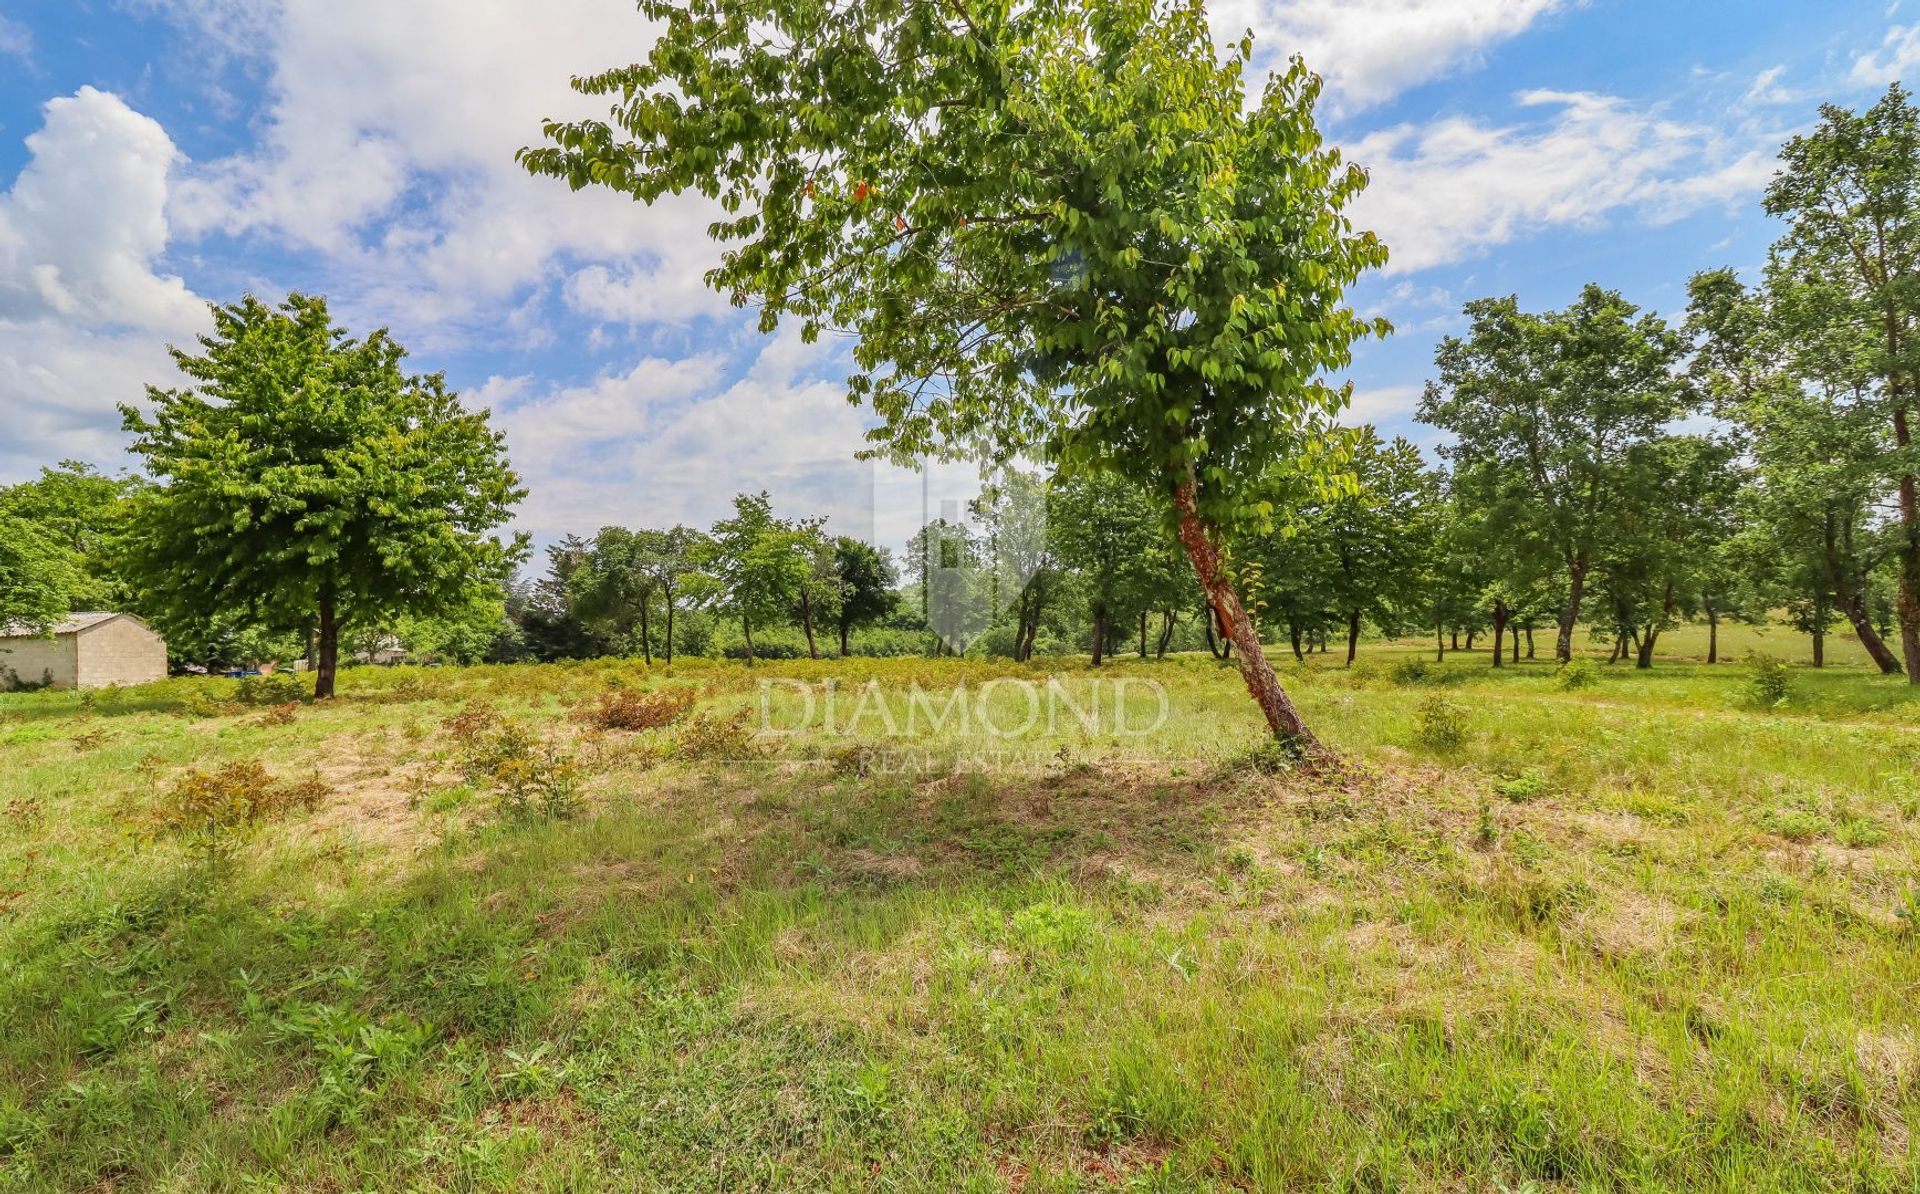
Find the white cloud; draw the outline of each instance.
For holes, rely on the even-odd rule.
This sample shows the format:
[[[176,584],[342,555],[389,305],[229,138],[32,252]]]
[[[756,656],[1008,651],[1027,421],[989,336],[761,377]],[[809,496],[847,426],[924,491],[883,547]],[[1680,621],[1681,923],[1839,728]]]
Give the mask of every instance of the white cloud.
[[[502,313],[525,289],[567,279],[565,294],[591,316],[614,321],[684,319],[726,310],[698,281],[716,255],[704,232],[714,210],[698,198],[670,199],[648,208],[606,191],[571,192],[556,181],[529,177],[513,160],[517,148],[540,143],[542,119],[605,115],[605,102],[575,95],[567,79],[642,56],[653,33],[629,5],[596,0],[547,0],[535,21],[517,0],[298,0],[256,0],[247,10],[272,12],[259,48],[271,61],[271,110],[257,149],[204,167],[182,188],[174,211],[191,231],[253,233],[322,252],[345,285],[333,290],[351,316],[363,311],[435,347],[435,336],[491,336]],[[177,12],[223,20],[237,0],[174,0]]]
[[[1893,26],[1887,33],[1878,51],[1862,53],[1854,59],[1849,76],[1849,82],[1861,87],[1882,87],[1900,80],[1902,76],[1920,64],[1920,24],[1905,26]]]
[[[1553,116],[1530,125],[1499,127],[1463,116],[1421,126],[1401,125],[1367,135],[1349,147],[1347,156],[1371,169],[1372,183],[1354,207],[1356,224],[1379,231],[1392,251],[1389,273],[1405,273],[1470,259],[1496,247],[1554,226],[1594,227],[1629,209],[1650,223],[1667,222],[1711,205],[1733,201],[1757,190],[1772,173],[1771,134],[1735,140],[1712,128],[1674,121],[1621,99],[1591,94],[1535,91],[1517,97],[1522,106],[1553,110]]]
[[[178,277],[156,273],[155,265],[169,241],[164,209],[176,149],[160,126],[110,94],[86,88],[47,103],[43,128],[26,139],[30,160],[0,199],[0,428],[0,480],[17,479],[62,456],[107,461],[122,443],[116,403],[139,401],[146,382],[164,382],[176,375],[163,349],[166,339],[186,340],[208,322],[204,306]]]
[[[132,110],[116,96],[84,86],[73,96],[53,99],[45,106],[45,125],[25,140],[31,159],[0,200],[0,319],[51,316],[87,325],[112,324],[177,332],[199,326],[202,305],[178,276],[155,274],[154,265],[168,243],[168,228],[164,213],[170,171],[179,155],[160,124]]]
[[[1800,102],[1804,98],[1801,92],[1781,86],[1780,81],[1788,69],[1783,65],[1777,65],[1761,72],[1756,76],[1743,97],[1743,103],[1752,106],[1769,106]]]
[[[30,30],[23,25],[0,14],[0,56],[15,57],[24,62],[31,60],[34,43]]]
[[[1573,7],[1579,0],[1226,0],[1211,7],[1215,31],[1224,38],[1236,38],[1249,27],[1256,35],[1256,53],[1278,59],[1298,53],[1325,79],[1335,110],[1355,110],[1378,103],[1414,86],[1478,64],[1492,47],[1518,36],[1547,15]]]

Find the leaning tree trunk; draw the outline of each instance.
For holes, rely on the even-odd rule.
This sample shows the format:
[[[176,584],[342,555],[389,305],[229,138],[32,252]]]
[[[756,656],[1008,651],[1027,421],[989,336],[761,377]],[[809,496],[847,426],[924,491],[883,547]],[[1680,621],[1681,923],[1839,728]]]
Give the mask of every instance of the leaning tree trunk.
[[[314,695],[316,699],[332,699],[335,694],[339,629],[332,585],[328,583],[322,587],[319,599],[318,616],[316,675]]]
[[[1162,628],[1157,640],[1155,654],[1156,659],[1163,659],[1169,647],[1175,628],[1175,617],[1172,609],[1163,609],[1162,614]]]
[[[1574,629],[1577,623],[1583,596],[1587,567],[1585,558],[1577,558],[1569,563],[1570,588],[1567,602],[1561,615],[1556,646],[1556,659],[1563,664],[1571,661]]]
[[[1846,530],[1844,552],[1840,543],[1832,508],[1827,511],[1825,531],[1825,552],[1828,571],[1832,581],[1836,601],[1871,659],[1884,675],[1900,675],[1903,670],[1901,662],[1873,625],[1864,594],[1851,565],[1853,558],[1851,529]]]
[[[1265,656],[1254,628],[1225,571],[1220,551],[1198,513],[1194,481],[1190,472],[1173,492],[1179,519],[1179,536],[1216,617],[1227,630],[1230,644],[1239,648],[1239,666],[1244,682],[1276,738],[1295,741],[1305,753],[1327,754],[1317,738],[1310,732]]]
[[[1910,470],[1899,477],[1899,506],[1904,539],[1902,552],[1898,598],[1898,609],[1904,658],[1909,683],[1920,686],[1920,482]],[[1904,450],[1912,444],[1907,410],[1903,406],[1893,412],[1896,444]]]

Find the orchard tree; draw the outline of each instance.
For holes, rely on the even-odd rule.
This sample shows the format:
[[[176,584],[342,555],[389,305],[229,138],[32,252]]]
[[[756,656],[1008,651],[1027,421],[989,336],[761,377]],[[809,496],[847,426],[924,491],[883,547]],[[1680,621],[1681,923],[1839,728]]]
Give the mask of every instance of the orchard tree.
[[[841,658],[848,655],[850,631],[878,622],[894,613],[899,599],[895,590],[900,578],[888,552],[856,538],[841,536],[833,540],[833,568],[839,591],[835,614]]]
[[[1816,130],[1789,140],[1780,153],[1781,167],[1765,193],[1765,210],[1786,222],[1788,231],[1774,246],[1767,271],[1776,317],[1789,341],[1844,351],[1847,369],[1864,383],[1847,401],[1892,435],[1878,461],[1887,487],[1897,495],[1899,538],[1898,619],[1908,681],[1920,685],[1920,445],[1913,436],[1920,405],[1920,117],[1904,88],[1895,83],[1881,100],[1860,114],[1827,104]]]
[[[700,550],[699,563],[711,585],[715,608],[740,620],[749,665],[755,662],[753,628],[782,623],[796,604],[797,595],[808,579],[809,560],[798,548],[803,532],[774,516],[767,492],[737,495],[734,499],[734,517],[716,522]]]
[[[402,370],[404,351],[383,329],[357,340],[332,323],[323,298],[294,294],[276,309],[250,296],[235,305],[213,307],[214,332],[199,339],[201,354],[170,350],[191,385],[178,389],[147,388],[152,414],[121,407],[136,452],[157,484],[135,496],[123,560],[143,605],[178,623],[228,609],[271,629],[317,628],[316,697],[332,697],[342,627],[383,624],[399,616],[431,617],[464,609],[478,587],[497,589],[507,581],[525,545],[492,537],[524,492],[506,461],[503,437],[488,426],[486,413],[465,411],[439,374],[411,375]]]
[[[1481,475],[1480,483],[1510,493],[1524,486],[1532,500],[1517,509],[1516,532],[1549,546],[1565,572],[1568,593],[1560,615],[1556,656],[1569,661],[1586,588],[1622,518],[1650,491],[1657,460],[1652,448],[1668,424],[1688,410],[1687,392],[1676,372],[1684,345],[1663,320],[1626,302],[1619,294],[1589,284],[1573,305],[1560,312],[1524,313],[1515,298],[1481,299],[1466,304],[1471,327],[1464,337],[1447,337],[1436,352],[1439,379],[1429,382],[1419,408],[1419,420],[1453,433],[1455,442],[1445,450],[1458,476]]]
[[[858,332],[850,396],[876,411],[875,450],[902,457],[984,450],[1001,461],[1025,452],[1075,470],[1121,473],[1164,510],[1237,652],[1242,674],[1274,734],[1319,749],[1265,658],[1222,555],[1233,534],[1270,516],[1258,488],[1276,461],[1311,468],[1347,392],[1324,379],[1349,364],[1354,341],[1386,324],[1361,320],[1343,300],[1347,285],[1387,256],[1376,236],[1354,230],[1345,212],[1366,178],[1323,142],[1312,115],[1320,83],[1297,58],[1249,103],[1245,80],[1251,35],[1222,57],[1198,0],[1057,0],[973,7],[930,0],[642,0],[642,13],[663,27],[644,61],[574,81],[578,91],[612,100],[609,120],[547,124],[548,145],[520,154],[532,172],[647,200],[694,189],[727,213],[711,230],[727,250],[708,281],[739,305],[759,305],[763,331],[795,319],[808,341],[829,330]]]
[[[1132,482],[1113,473],[1093,472],[1057,478],[1050,492],[1048,528],[1053,541],[1052,554],[1076,573],[1082,585],[1091,627],[1092,665],[1102,666],[1116,621],[1131,613],[1144,561],[1158,537],[1159,517],[1152,505]]]

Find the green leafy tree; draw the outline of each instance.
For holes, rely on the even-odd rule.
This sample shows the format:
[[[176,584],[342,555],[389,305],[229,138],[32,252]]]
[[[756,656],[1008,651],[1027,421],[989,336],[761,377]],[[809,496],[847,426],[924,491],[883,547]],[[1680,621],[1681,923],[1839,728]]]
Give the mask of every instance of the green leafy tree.
[[[1135,611],[1144,563],[1159,538],[1160,515],[1136,484],[1112,473],[1088,473],[1057,478],[1051,489],[1048,524],[1053,540],[1052,554],[1079,577],[1091,626],[1092,664],[1102,666],[1112,631]]]
[[[1347,637],[1346,663],[1353,665],[1364,618],[1390,632],[1404,622],[1417,620],[1407,615],[1418,599],[1417,585],[1426,552],[1431,549],[1438,490],[1435,478],[1428,472],[1417,448],[1401,437],[1384,443],[1371,426],[1361,428],[1352,442],[1350,466],[1357,483],[1326,504],[1318,519],[1329,557],[1327,598],[1345,625]]]
[[[1892,435],[1879,456],[1885,483],[1897,496],[1899,539],[1898,617],[1906,672],[1910,683],[1920,684],[1920,450],[1913,433],[1920,388],[1920,118],[1906,90],[1895,83],[1881,100],[1859,114],[1827,104],[1816,130],[1790,140],[1780,152],[1781,167],[1765,192],[1765,210],[1788,224],[1786,233],[1773,247],[1767,271],[1775,315],[1788,339],[1832,357],[1861,383],[1846,401]]]
[[[895,589],[899,582],[898,572],[886,550],[848,536],[839,536],[833,542],[833,567],[839,590],[836,617],[840,656],[848,655],[850,634],[853,630],[875,624],[893,614],[900,600]]]
[[[173,349],[174,362],[193,384],[181,389],[148,388],[151,415],[123,406],[124,423],[155,485],[134,498],[122,558],[144,606],[175,622],[193,622],[216,610],[238,610],[268,629],[317,628],[316,696],[332,697],[342,626],[378,625],[398,616],[429,617],[466,606],[477,587],[496,589],[507,580],[525,544],[492,537],[523,493],[485,413],[466,412],[438,374],[408,375],[402,368],[404,350],[383,330],[355,340],[331,322],[324,299],[296,294],[275,309],[253,298],[213,308],[214,332],[200,338],[201,355]]]
[[[740,620],[749,664],[755,662],[753,628],[781,624],[796,606],[798,594],[808,579],[810,559],[797,549],[801,536],[794,526],[774,517],[769,497],[765,492],[739,495],[734,498],[734,517],[716,522],[702,547],[699,562],[708,580],[714,609]]]
[[[107,476],[85,462],[67,460],[54,467],[43,468],[37,478],[0,489],[0,509],[37,528],[42,535],[68,553],[75,579],[69,597],[73,608],[120,610],[129,607],[131,594],[115,572],[110,547],[129,496],[139,485],[131,478]]]
[[[1822,647],[1824,632],[1837,615],[1849,622],[1873,663],[1886,674],[1900,674],[1902,663],[1876,626],[1869,603],[1873,577],[1884,562],[1898,555],[1899,536],[1880,519],[1876,508],[1892,485],[1885,471],[1894,433],[1884,412],[1862,398],[1867,385],[1850,338],[1805,318],[1805,289],[1776,275],[1763,287],[1750,289],[1729,269],[1702,272],[1690,280],[1688,329],[1696,349],[1690,372],[1751,461],[1752,483],[1740,494],[1739,526],[1721,559],[1730,565],[1715,587],[1722,594],[1742,594],[1750,616],[1770,597],[1788,610],[1791,620]],[[1781,301],[1772,284],[1785,280],[1790,296]],[[1708,604],[1710,623],[1718,610]]]
[[[1514,508],[1519,534],[1549,547],[1564,570],[1567,588],[1556,647],[1557,659],[1568,661],[1588,582],[1622,519],[1653,487],[1650,477],[1659,464],[1652,447],[1690,403],[1677,371],[1684,343],[1663,321],[1625,301],[1619,294],[1590,284],[1572,306],[1560,312],[1524,313],[1515,298],[1477,299],[1465,307],[1472,326],[1464,337],[1446,337],[1435,354],[1439,377],[1428,384],[1419,409],[1420,420],[1453,433],[1455,441],[1443,451],[1453,462],[1457,483],[1504,496],[1526,490],[1531,500]]]
[[[631,653],[636,646],[649,665],[652,661],[651,606],[660,585],[654,567],[656,558],[665,548],[665,532],[608,526],[599,531],[570,577],[570,608],[576,617]]]
[[[1317,747],[1262,653],[1222,553],[1233,534],[1270,516],[1259,486],[1273,463],[1313,464],[1345,392],[1324,379],[1349,363],[1353,341],[1386,325],[1362,321],[1343,300],[1346,287],[1387,255],[1374,235],[1353,230],[1345,212],[1366,178],[1323,142],[1312,115],[1320,83],[1297,59],[1248,102],[1249,36],[1223,58],[1198,0],[1096,0],[971,8],[928,0],[825,6],[817,0],[643,0],[642,13],[664,27],[644,61],[574,81],[578,91],[614,100],[610,120],[547,124],[547,146],[521,151],[526,168],[576,187],[607,186],[645,201],[691,189],[716,200],[727,214],[712,230],[728,250],[708,281],[742,305],[759,304],[763,330],[796,318],[807,340],[826,330],[858,331],[850,396],[877,412],[876,449],[904,457],[983,450],[1002,461],[1029,452],[1073,470],[1108,469],[1126,476],[1166,512],[1218,617],[1234,638],[1244,679],[1275,733]]]
[[[0,626],[34,633],[43,632],[71,611],[73,594],[84,583],[75,566],[73,554],[35,524],[0,509]]]

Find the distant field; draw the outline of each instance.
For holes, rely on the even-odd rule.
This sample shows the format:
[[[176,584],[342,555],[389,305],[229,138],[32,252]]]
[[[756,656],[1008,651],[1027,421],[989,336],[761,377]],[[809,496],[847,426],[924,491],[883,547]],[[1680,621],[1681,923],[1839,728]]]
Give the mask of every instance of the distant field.
[[[0,695],[0,1189],[739,1189],[1068,1190],[1911,1190],[1920,1187],[1920,932],[1920,693],[1861,668],[1794,669],[1784,703],[1757,705],[1743,664],[1600,667],[1591,687],[1566,690],[1545,658],[1498,674],[1465,652],[1436,668],[1413,643],[1369,646],[1352,673],[1318,656],[1285,678],[1345,765],[1310,774],[1268,748],[1236,675],[1203,657],[1090,668],[908,659],[647,669],[636,663],[349,672],[326,708],[210,679],[109,693]],[[189,776],[246,761],[319,786],[231,841],[233,861],[207,864],[156,821]],[[1727,627],[1722,651],[1796,654],[1786,632]],[[601,729],[615,716],[676,718],[662,729]],[[1692,629],[1662,640],[1675,653],[1705,648]]]

